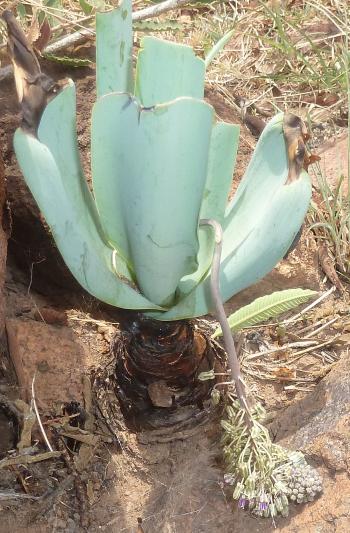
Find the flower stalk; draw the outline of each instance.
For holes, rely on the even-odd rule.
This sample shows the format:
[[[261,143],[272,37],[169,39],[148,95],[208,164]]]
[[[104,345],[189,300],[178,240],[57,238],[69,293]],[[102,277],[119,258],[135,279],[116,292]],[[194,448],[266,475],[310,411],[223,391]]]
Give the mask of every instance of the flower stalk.
[[[247,413],[247,423],[249,424],[250,416],[245,387],[240,371],[240,367],[234,341],[224,308],[220,292],[220,264],[221,258],[223,233],[221,225],[215,219],[201,219],[199,225],[210,225],[214,229],[215,235],[215,245],[211,269],[210,287],[212,299],[217,319],[222,329],[223,336],[228,358],[228,365],[230,370],[231,378],[235,386],[238,398],[240,403]]]
[[[238,503],[239,509],[247,509],[257,516],[274,518],[278,514],[288,517],[290,500],[296,503],[311,501],[322,491],[322,481],[316,470],[307,464],[302,453],[293,452],[273,443],[267,430],[261,423],[266,415],[265,409],[258,403],[253,406],[248,405],[246,388],[240,372],[240,367],[231,330],[224,309],[220,293],[219,276],[222,241],[222,227],[217,221],[210,219],[202,219],[199,225],[209,225],[215,230],[215,245],[212,263],[210,288],[216,315],[221,327],[232,381],[236,388],[237,400],[229,389],[226,395],[227,401],[226,409],[227,419],[220,422],[224,432],[222,439],[223,450],[228,472],[224,476],[225,482],[234,487],[232,496]],[[202,379],[213,379],[213,372],[203,373]],[[214,404],[220,402],[216,388],[212,399]]]

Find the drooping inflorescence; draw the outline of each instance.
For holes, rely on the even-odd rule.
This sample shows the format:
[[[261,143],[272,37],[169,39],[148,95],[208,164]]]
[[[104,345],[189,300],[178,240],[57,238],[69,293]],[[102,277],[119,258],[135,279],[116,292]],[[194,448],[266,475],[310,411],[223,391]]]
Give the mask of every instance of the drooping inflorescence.
[[[247,424],[246,417],[246,412],[229,392],[227,396],[229,403],[226,407],[227,419],[221,421],[223,432],[222,442],[226,466],[225,483],[233,486],[233,499],[238,501],[239,508],[248,510],[257,516],[266,517],[273,517],[277,515],[288,516],[289,510],[289,502],[303,503],[314,500],[322,490],[322,480],[316,470],[307,464],[302,452],[292,452],[272,442],[268,431],[261,423],[266,414],[265,409],[257,403],[251,411],[251,424]]]

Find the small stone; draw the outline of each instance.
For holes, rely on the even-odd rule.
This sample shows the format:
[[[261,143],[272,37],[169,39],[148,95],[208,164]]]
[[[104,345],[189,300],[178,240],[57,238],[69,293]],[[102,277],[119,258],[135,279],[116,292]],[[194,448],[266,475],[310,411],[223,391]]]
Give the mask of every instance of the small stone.
[[[58,518],[55,523],[57,529],[64,529],[66,528],[66,524],[67,524],[66,520],[59,518]]]
[[[66,533],[74,533],[77,531],[77,527],[78,527],[74,520],[72,518],[68,518],[67,521],[65,532]]]
[[[105,468],[106,468],[104,464],[100,462],[97,462],[94,467],[94,471],[98,473],[100,478],[104,476],[105,472]]]

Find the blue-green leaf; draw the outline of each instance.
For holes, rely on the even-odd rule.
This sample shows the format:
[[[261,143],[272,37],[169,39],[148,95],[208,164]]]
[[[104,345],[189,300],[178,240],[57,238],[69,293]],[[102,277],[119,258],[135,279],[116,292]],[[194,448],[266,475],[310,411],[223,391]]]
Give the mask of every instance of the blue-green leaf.
[[[132,15],[132,4],[131,0],[123,0],[119,8],[111,12],[100,12],[96,14],[96,75],[97,95],[99,97],[112,92],[131,92],[133,87],[132,74],[132,47],[133,43],[131,15]]]
[[[283,115],[278,115],[267,125],[258,143],[247,171],[228,209],[224,224],[224,236],[220,280],[221,292],[224,302],[240,291],[256,282],[269,272],[285,254],[302,223],[307,211],[311,195],[310,179],[306,173],[302,172],[299,179],[290,184],[286,184],[288,172],[287,152],[282,129]],[[205,314],[211,310],[211,299],[208,274],[205,279],[186,297],[181,300],[176,307],[165,313],[152,315],[161,320],[172,320]]]
[[[196,56],[191,47],[171,42],[164,41],[154,37],[146,36],[141,41],[141,49],[138,55],[135,86],[135,95],[139,100],[143,106],[148,107],[167,102],[182,96],[189,96],[195,98],[203,98],[204,94],[204,86],[205,68],[204,61]]]
[[[147,109],[142,108],[129,95],[111,94],[99,100],[94,107],[92,130],[92,166],[95,197],[103,226],[108,238],[134,268],[139,287],[148,298],[159,305],[170,305],[174,298],[179,281],[185,275],[196,270],[198,249],[197,228],[201,203],[207,175],[208,157],[214,109],[203,101],[190,98],[180,98],[172,102]]]
[[[210,145],[208,168],[208,172],[200,213],[200,219],[214,219],[222,224],[228,201],[228,195],[231,187],[239,140],[239,126],[226,123],[216,123],[213,128]],[[180,298],[189,293],[207,273],[210,267],[212,259],[214,243],[214,238],[213,231],[207,225],[198,227],[199,250],[198,255],[198,268],[194,273],[187,276],[182,279],[179,285],[178,292]]]
[[[97,212],[82,171],[78,155],[75,125],[75,92],[74,85],[70,85],[59,94],[46,108],[42,117],[38,132],[38,139],[20,129],[15,134],[14,143],[16,154],[25,179],[49,226],[58,247],[67,265],[80,284],[89,292],[100,300],[115,306],[137,309],[154,309],[159,308],[140,294],[133,282],[127,266],[117,252],[107,245],[98,218]]]

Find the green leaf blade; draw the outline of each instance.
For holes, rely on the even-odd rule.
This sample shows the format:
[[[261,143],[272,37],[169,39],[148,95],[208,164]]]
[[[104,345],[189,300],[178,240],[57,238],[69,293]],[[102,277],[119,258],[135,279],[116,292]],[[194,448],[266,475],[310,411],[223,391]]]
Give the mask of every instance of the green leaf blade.
[[[112,12],[100,12],[96,14],[96,77],[97,95],[99,97],[112,92],[131,92],[133,87],[132,74],[132,47],[133,43],[132,30],[132,4],[131,0],[123,0],[120,6]]]
[[[232,29],[222,36],[209,51],[206,55],[205,58],[205,67],[208,68],[211,63],[216,56],[220,53],[233,36],[235,30],[233,29]]]
[[[286,253],[305,218],[311,197],[311,182],[306,172],[302,172],[299,178],[292,183],[286,184],[288,172],[287,152],[282,129],[283,115],[277,115],[266,127],[259,141],[244,177],[227,209],[223,225],[223,245],[220,275],[220,285],[222,300],[226,301],[245,288],[253,284],[270,272]],[[173,320],[202,315],[212,311],[209,271],[200,283],[172,309],[161,315],[156,314],[160,320]]]
[[[42,116],[38,131],[38,139],[20,129],[15,133],[14,144],[17,158],[25,179],[52,232],[58,248],[69,269],[84,289],[100,300],[115,306],[138,309],[160,309],[156,305],[146,299],[135,287],[127,265],[120,256],[117,250],[113,250],[108,244],[101,226],[95,204],[81,167],[77,145],[75,114],[75,88],[72,82],[48,104]]]
[[[81,286],[91,294],[100,300],[114,306],[138,309],[155,309],[160,308],[150,302],[132,287],[126,267],[118,271],[113,271],[113,251],[107,247],[101,238],[93,223],[89,224],[85,217],[86,213],[85,206],[78,206],[76,200],[73,201],[62,182],[60,172],[47,146],[41,143],[37,139],[21,130],[17,130],[14,141],[14,145],[19,163],[30,189],[49,225],[58,248],[68,267]]]
[[[228,197],[232,182],[233,173],[235,165],[239,140],[239,126],[221,122],[214,124],[211,137],[208,165],[208,172],[201,207],[199,219],[216,219],[221,225],[223,222],[228,201]],[[199,246],[198,259],[198,269],[193,273],[183,278],[180,283],[178,288],[178,292],[181,298],[190,292],[200,281],[208,271],[210,267],[213,253],[214,241],[214,235],[211,229],[207,226],[198,226],[198,233]]]
[[[167,102],[183,96],[201,99],[204,97],[204,86],[205,68],[204,61],[196,56],[191,47],[162,40],[154,37],[146,36],[141,41],[141,49],[138,55],[135,86],[135,95],[144,107],[149,107]]]
[[[241,308],[229,316],[228,321],[232,332],[236,332],[242,329],[258,324],[288,311],[306,302],[311,298],[317,295],[317,291],[308,290],[298,289],[290,289],[273,293],[269,295],[258,298],[248,305]],[[220,326],[214,333],[212,337],[215,338],[222,335]]]
[[[209,147],[211,136],[213,113],[212,107],[202,101],[184,97],[169,103],[146,109],[139,106],[135,100],[124,94],[110,94],[99,100],[94,107],[92,133],[92,161],[94,192],[104,230],[113,244],[133,267],[139,287],[148,298],[159,305],[166,306],[171,304],[180,279],[185,275],[196,270],[198,246],[197,230],[198,220],[207,173]]]

